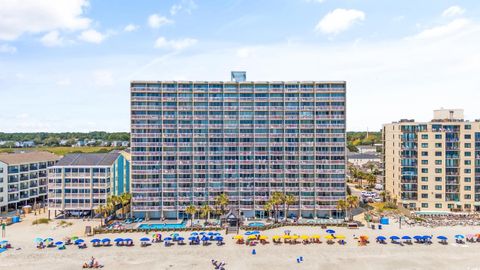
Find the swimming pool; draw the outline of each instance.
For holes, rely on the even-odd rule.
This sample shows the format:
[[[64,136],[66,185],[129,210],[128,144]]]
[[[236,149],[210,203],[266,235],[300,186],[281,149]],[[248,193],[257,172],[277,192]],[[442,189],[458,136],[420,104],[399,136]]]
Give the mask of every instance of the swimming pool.
[[[143,224],[139,225],[138,229],[177,229],[186,228],[186,224],[184,223],[181,223],[177,224]]]
[[[250,227],[264,227],[265,225],[264,223],[258,222],[252,222],[247,225]]]

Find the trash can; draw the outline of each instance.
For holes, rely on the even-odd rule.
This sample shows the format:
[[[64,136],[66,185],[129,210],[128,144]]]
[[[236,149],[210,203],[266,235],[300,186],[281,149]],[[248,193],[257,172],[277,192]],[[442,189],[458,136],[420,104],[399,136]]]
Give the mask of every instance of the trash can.
[[[12,219],[12,223],[16,223],[20,222],[20,217],[18,216],[13,216]]]
[[[382,225],[380,223],[378,226],[379,231],[380,230],[382,229]]]
[[[380,224],[384,225],[388,225],[389,223],[389,219],[385,217],[384,217],[380,219]]]

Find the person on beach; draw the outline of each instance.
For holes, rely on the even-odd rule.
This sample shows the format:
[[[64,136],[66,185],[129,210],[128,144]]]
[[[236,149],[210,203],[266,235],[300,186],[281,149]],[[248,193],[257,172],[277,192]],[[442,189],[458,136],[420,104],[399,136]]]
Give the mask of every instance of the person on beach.
[[[2,238],[5,238],[6,236],[6,223],[4,222],[3,221],[1,225],[2,229]]]

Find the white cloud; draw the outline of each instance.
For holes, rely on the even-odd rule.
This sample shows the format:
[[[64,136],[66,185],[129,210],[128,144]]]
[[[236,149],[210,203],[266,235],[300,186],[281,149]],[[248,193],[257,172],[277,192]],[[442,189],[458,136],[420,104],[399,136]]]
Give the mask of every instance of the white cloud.
[[[55,31],[51,31],[44,35],[40,40],[44,46],[50,47],[61,46],[64,44],[64,41],[57,30],[53,30]]]
[[[0,47],[0,53],[8,53],[12,54],[16,52],[17,51],[16,47],[6,44],[1,44]]]
[[[107,36],[95,30],[91,29],[88,30],[84,31],[83,31],[78,38],[83,41],[87,42],[94,43],[98,44],[105,40],[106,37]]]
[[[89,27],[91,20],[84,15],[84,11],[89,5],[88,0],[45,0],[41,1],[35,0],[23,0],[20,2],[17,0],[2,0],[0,11],[0,40],[14,40],[24,33],[41,33],[59,29],[71,31],[85,29]]]
[[[453,34],[458,33],[459,30],[463,29],[472,23],[469,20],[465,19],[456,19],[445,25],[435,27],[423,30],[423,31],[414,36],[413,37],[413,38],[420,39],[437,38]]]
[[[139,26],[137,25],[131,24],[127,24],[129,25],[125,26],[124,31],[127,32],[132,32],[138,30]]]
[[[173,23],[173,21],[163,16],[161,16],[157,14],[153,14],[149,16],[148,21],[148,25],[152,28],[160,28],[161,26]]]
[[[335,9],[323,17],[318,23],[315,28],[316,30],[326,34],[337,34],[341,32],[349,29],[354,23],[365,20],[365,14],[363,11],[351,9],[347,10],[348,9]]]
[[[183,0],[178,3],[171,6],[170,10],[170,14],[173,16],[175,15],[182,10],[189,14],[191,14],[192,11],[197,8],[197,5],[194,0]]]
[[[110,86],[114,84],[114,80],[112,71],[108,70],[97,70],[93,72],[93,76],[94,84],[97,86]]]
[[[465,13],[465,9],[459,6],[452,6],[443,11],[442,16],[445,17],[452,17],[461,15]]]
[[[186,38],[174,40],[168,40],[164,37],[159,37],[156,41],[154,45],[155,48],[167,49],[176,50],[181,50],[194,45],[198,42],[196,39],[190,38]]]

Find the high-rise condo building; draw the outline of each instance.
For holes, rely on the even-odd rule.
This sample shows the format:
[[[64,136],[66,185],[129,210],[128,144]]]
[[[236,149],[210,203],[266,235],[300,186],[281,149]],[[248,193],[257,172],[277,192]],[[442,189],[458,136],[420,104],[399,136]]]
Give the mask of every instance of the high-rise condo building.
[[[0,212],[11,210],[15,210],[25,205],[35,206],[35,204],[46,203],[47,193],[47,169],[55,164],[60,157],[48,152],[42,152],[38,152],[8,153],[0,154]]]
[[[231,81],[131,81],[131,135],[133,212],[135,216],[155,218],[185,218],[185,208],[192,204],[198,206],[208,204],[213,207],[215,197],[225,192],[229,199],[229,208],[236,209],[245,217],[263,217],[267,215],[263,206],[274,191],[295,195],[297,202],[289,207],[289,213],[284,213],[286,208],[281,207],[281,216],[326,217],[337,217],[337,200],[345,198],[345,155],[346,83],[339,81],[246,81],[245,72],[233,72]]]
[[[390,196],[398,203],[407,208],[418,211],[480,211],[480,122],[464,121],[463,110],[448,110],[442,109],[434,111],[434,119],[430,122],[415,122],[411,119],[384,125],[383,130],[385,173],[385,187]]]

